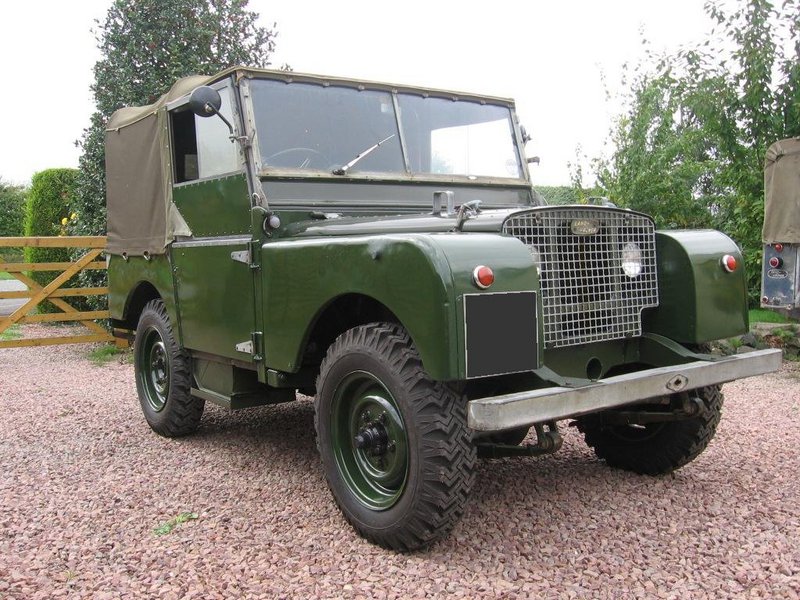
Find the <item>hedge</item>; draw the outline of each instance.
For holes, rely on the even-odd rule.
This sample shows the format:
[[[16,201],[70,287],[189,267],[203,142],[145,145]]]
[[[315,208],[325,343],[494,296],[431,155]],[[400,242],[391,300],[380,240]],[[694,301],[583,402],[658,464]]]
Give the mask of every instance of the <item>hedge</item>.
[[[69,210],[78,170],[66,168],[53,168],[36,173],[32,178],[32,183],[25,204],[24,235],[29,236],[56,236],[65,234],[65,226],[61,224],[63,219],[70,219]],[[51,248],[25,248],[25,262],[66,262],[70,260],[69,249]],[[29,275],[41,285],[45,286],[60,273],[54,272],[33,272]],[[48,305],[40,304],[41,312],[51,312],[55,309]]]

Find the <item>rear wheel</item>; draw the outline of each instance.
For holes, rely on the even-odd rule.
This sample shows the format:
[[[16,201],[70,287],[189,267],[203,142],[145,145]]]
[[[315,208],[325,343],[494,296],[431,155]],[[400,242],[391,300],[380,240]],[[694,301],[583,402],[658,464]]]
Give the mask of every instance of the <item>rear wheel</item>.
[[[182,350],[175,339],[163,301],[154,299],[146,305],[140,317],[136,332],[134,351],[134,367],[137,392],[146,421],[155,432],[166,437],[177,437],[191,433],[197,429],[204,409],[204,401],[191,396],[191,364],[189,356]]]
[[[577,424],[587,443],[599,458],[604,459],[610,466],[642,474],[655,475],[667,473],[683,466],[693,460],[703,452],[713,438],[720,419],[723,400],[720,386],[711,386],[686,392],[701,399],[705,409],[700,416],[674,421],[660,422],[641,425],[604,425],[601,420],[591,416],[578,420]]]
[[[411,339],[402,327],[393,324],[377,323],[351,329],[338,338],[331,346],[322,365],[317,385],[316,416],[317,441],[326,478],[335,499],[347,520],[365,538],[387,548],[404,551],[422,547],[449,531],[461,516],[473,482],[476,453],[466,421],[466,399],[444,383],[432,381],[424,371]]]

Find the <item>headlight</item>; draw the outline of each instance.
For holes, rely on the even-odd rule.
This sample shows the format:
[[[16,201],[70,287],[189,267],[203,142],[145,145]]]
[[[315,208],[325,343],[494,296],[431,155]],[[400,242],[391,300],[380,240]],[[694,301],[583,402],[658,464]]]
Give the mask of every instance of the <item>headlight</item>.
[[[632,279],[640,275],[642,270],[642,261],[641,250],[637,244],[631,242],[625,245],[622,250],[622,261],[621,263],[622,269],[626,276]]]

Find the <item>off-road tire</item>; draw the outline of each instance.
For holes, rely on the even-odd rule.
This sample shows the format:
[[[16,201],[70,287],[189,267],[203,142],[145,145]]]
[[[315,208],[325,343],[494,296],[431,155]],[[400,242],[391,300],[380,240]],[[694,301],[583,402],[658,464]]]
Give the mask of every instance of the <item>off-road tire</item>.
[[[686,392],[697,395],[707,407],[702,415],[684,420],[650,424],[638,427],[623,425],[603,425],[591,417],[578,420],[577,425],[589,446],[593,448],[595,454],[610,466],[646,475],[658,475],[668,473],[689,463],[704,451],[714,436],[721,417],[723,398],[720,386],[711,386]]]
[[[467,424],[466,398],[450,386],[430,379],[425,372],[418,354],[407,332],[399,324],[373,323],[350,329],[335,340],[322,363],[317,385],[315,420],[318,447],[325,476],[334,498],[345,517],[358,533],[373,543],[397,551],[411,551],[427,545],[451,530],[462,514],[475,478],[474,471],[477,455]],[[365,451],[347,436],[353,432],[340,425],[365,417],[366,410],[358,416],[358,406],[367,406],[380,396],[380,401],[395,406],[397,415],[389,418],[395,431],[401,431],[406,440],[397,440],[398,449],[405,445],[404,479],[374,501],[384,504],[375,509],[372,499],[362,499],[374,491],[369,487],[374,484],[358,465],[365,463]]]
[[[196,430],[200,422],[204,407],[204,400],[191,396],[191,359],[176,341],[163,301],[159,299],[147,303],[139,318],[134,346],[134,367],[137,391],[144,416],[150,427],[158,434],[167,437],[177,437],[189,434]]]

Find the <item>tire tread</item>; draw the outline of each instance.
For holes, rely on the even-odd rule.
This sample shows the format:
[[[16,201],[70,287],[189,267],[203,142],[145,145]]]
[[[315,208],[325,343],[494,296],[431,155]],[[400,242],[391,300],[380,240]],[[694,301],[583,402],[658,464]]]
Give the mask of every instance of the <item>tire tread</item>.
[[[419,495],[409,516],[401,528],[377,530],[364,526],[350,516],[348,511],[334,492],[334,499],[350,524],[366,539],[381,546],[398,551],[411,551],[427,545],[449,532],[463,514],[475,477],[476,450],[467,427],[466,400],[450,386],[428,378],[408,333],[400,325],[389,323],[373,323],[348,330],[334,341],[322,363],[317,385],[319,391],[323,379],[333,363],[357,346],[382,355],[404,384],[414,402],[412,406],[422,439],[421,459],[424,465],[420,484]],[[318,410],[314,412],[318,444],[320,427]]]

